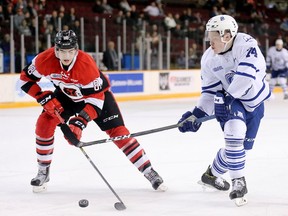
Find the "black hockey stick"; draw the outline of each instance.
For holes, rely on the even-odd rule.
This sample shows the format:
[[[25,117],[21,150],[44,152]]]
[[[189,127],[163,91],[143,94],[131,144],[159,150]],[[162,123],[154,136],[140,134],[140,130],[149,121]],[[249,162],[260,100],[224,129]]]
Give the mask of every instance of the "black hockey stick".
[[[177,128],[182,125],[185,121],[196,121],[196,123],[201,123],[215,118],[215,114],[210,116],[206,116],[201,118],[195,119],[195,117],[191,116],[186,119],[182,122],[178,124],[175,124],[158,128],[143,131],[129,134],[115,137],[88,142],[83,142],[77,139],[73,133],[71,131],[68,125],[67,124],[63,124],[61,125],[61,129],[65,135],[68,140],[74,145],[78,147],[83,147],[110,142],[113,141],[117,141],[125,139],[132,137],[135,137],[149,134],[163,131],[168,130],[175,128]]]
[[[83,148],[81,146],[80,149],[85,156],[87,158],[90,163],[98,173],[102,179],[104,181],[111,191],[115,196],[118,200],[120,202],[116,202],[114,205],[115,209],[120,210],[125,210],[126,208],[126,207],[123,202],[115,191],[105,178],[100,171],[96,166],[94,163]]]
[[[85,150],[81,147],[79,147],[82,152],[90,163],[100,176],[102,179],[106,184],[109,188],[110,190],[115,196],[118,200],[119,202],[114,203],[115,210],[116,209],[120,211],[121,210],[125,210],[126,208],[126,207],[121,199],[112,187],[105,178],[97,167],[88,155]],[[58,112],[55,112],[55,113],[60,121],[61,122],[61,126],[60,126],[63,133],[66,137],[66,132],[68,128],[70,132],[71,133],[73,134],[75,139],[77,139],[70,129],[68,125],[65,123],[63,119]],[[65,128],[63,131],[62,128]]]

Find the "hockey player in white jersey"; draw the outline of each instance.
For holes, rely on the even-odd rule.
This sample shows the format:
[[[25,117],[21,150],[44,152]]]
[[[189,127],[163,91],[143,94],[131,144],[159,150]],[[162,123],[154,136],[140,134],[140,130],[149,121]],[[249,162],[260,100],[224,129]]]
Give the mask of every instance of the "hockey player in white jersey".
[[[216,119],[220,124],[224,134],[224,147],[219,149],[214,159],[212,164],[201,177],[202,182],[217,189],[226,191],[230,189],[230,183],[220,176],[228,171],[232,181],[232,187],[229,196],[239,206],[244,205],[247,201],[245,194],[248,192],[245,178],[245,162],[246,152],[252,149],[261,120],[264,114],[264,105],[263,101],[270,97],[269,85],[265,79],[266,73],[266,66],[265,59],[260,50],[255,39],[249,35],[242,33],[238,33],[238,25],[234,18],[228,15],[218,15],[211,18],[206,25],[206,39],[210,42],[210,46],[203,55],[201,61],[201,68],[202,90],[200,98],[196,106],[190,111],[184,113],[178,123],[184,123],[178,128],[182,132],[195,132],[199,129],[201,125],[192,120],[188,121],[183,121],[187,118],[193,116],[197,119],[215,113]]]
[[[271,78],[269,84],[271,93],[275,87],[277,83],[278,84],[279,84],[283,91],[284,95],[284,99],[288,99],[287,85],[288,61],[288,53],[287,49],[283,48],[283,40],[281,39],[277,39],[275,43],[275,46],[270,47],[268,51],[266,59],[267,69],[272,71],[271,72]]]

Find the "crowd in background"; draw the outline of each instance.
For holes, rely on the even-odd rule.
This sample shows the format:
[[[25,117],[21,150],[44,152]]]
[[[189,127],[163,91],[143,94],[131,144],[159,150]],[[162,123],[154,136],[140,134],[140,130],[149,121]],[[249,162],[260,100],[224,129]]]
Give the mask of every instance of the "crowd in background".
[[[119,1],[107,0],[90,0],[92,7],[87,9],[97,17],[100,13],[109,15],[113,21],[113,25],[123,25],[123,19],[136,35],[143,36],[142,28],[143,22],[148,23],[144,37],[150,38],[151,44],[152,52],[156,57],[159,38],[165,36],[167,31],[171,32],[171,37],[173,40],[189,38],[189,68],[198,67],[202,51],[202,46],[206,23],[209,18],[219,14],[228,14],[234,17],[240,23],[240,27],[239,31],[246,32],[259,39],[259,45],[263,47],[263,38],[267,37],[271,38],[271,45],[278,38],[284,39],[284,47],[288,45],[288,15],[287,2],[278,3],[274,1],[239,0],[239,1],[220,0],[192,1],[188,6],[180,7],[176,10],[176,5],[170,5],[161,0],[149,1],[135,1],[123,0]],[[8,55],[10,51],[10,20],[12,14],[16,36],[23,34],[29,38],[35,37],[35,18],[38,17],[39,33],[39,52],[46,50],[47,38],[48,33],[53,39],[59,28],[59,16],[61,19],[61,29],[72,29],[80,38],[80,17],[75,7],[64,7],[60,0],[56,0],[59,6],[50,11],[47,10],[48,4],[53,1],[41,0],[0,0],[0,43],[1,51],[4,55]],[[173,53],[174,57],[173,62],[177,68],[184,68],[185,64],[184,57],[184,49],[180,48]],[[136,36],[133,40],[136,45],[136,50],[139,46],[138,39]],[[109,26],[107,26],[107,34],[115,34],[115,32],[109,32]],[[35,50],[27,48],[26,52],[32,52]],[[268,16],[272,12],[278,16]],[[16,46],[14,50],[19,51],[19,47]]]

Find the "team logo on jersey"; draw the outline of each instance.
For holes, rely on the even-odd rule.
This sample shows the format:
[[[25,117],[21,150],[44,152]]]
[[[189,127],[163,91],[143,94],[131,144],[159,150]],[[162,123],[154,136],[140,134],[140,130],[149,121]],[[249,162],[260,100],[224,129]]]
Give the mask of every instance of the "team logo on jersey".
[[[229,70],[229,72],[225,74],[225,78],[228,84],[231,84],[232,83],[235,72],[231,70],[230,72]]]
[[[103,81],[100,77],[98,78],[97,79],[93,81],[93,86],[95,91],[98,91],[102,89],[103,83]]]
[[[79,87],[73,84],[68,84],[61,82],[60,81],[59,86],[60,88],[64,94],[65,94],[72,99],[81,99],[83,96]]]

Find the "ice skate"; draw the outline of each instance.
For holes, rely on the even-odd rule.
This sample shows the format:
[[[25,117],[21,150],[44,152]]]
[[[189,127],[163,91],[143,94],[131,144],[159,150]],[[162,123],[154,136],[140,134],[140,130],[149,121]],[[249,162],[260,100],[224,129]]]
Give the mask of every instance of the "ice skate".
[[[168,189],[167,186],[164,185],[163,180],[156,171],[152,168],[151,169],[148,173],[147,172],[144,176],[149,180],[152,185],[153,188],[158,191],[166,191]]]
[[[223,178],[214,176],[211,171],[211,167],[209,166],[205,173],[202,175],[201,179],[198,183],[206,187],[219,190],[221,191],[225,191],[229,190],[230,186],[230,184],[224,179]]]
[[[50,167],[48,166],[39,166],[38,172],[36,177],[31,180],[31,184],[33,187],[33,192],[36,193],[42,192],[47,190],[47,182],[49,182],[49,171]]]
[[[246,185],[245,177],[241,177],[241,178],[232,179],[232,191],[231,191],[229,196],[231,200],[235,200],[234,201],[237,206],[241,206],[247,204],[248,200],[245,197],[245,193],[246,195],[248,191]]]

